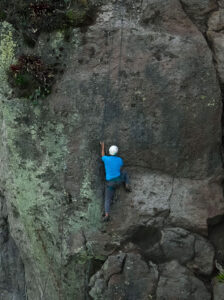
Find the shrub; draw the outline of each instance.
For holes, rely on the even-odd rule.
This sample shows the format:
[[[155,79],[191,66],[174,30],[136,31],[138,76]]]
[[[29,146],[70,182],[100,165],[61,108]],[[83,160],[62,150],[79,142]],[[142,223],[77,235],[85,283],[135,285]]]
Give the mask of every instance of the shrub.
[[[71,27],[80,27],[90,25],[94,21],[96,12],[94,8],[89,4],[87,0],[35,0],[0,0],[0,20],[5,20],[12,24],[16,29],[21,31],[24,38],[28,45],[33,47],[41,31],[50,32],[56,30],[65,29]]]
[[[15,92],[15,96],[20,97],[28,97],[29,99],[33,99],[37,100],[39,98],[43,98],[47,96],[50,92],[53,84],[55,80],[55,76],[58,71],[56,68],[49,65],[44,64],[40,57],[36,56],[27,55],[23,55],[19,57],[17,64],[11,65],[8,73],[9,81]]]
[[[224,271],[221,272],[221,270],[218,275],[216,277],[220,282],[224,283]]]

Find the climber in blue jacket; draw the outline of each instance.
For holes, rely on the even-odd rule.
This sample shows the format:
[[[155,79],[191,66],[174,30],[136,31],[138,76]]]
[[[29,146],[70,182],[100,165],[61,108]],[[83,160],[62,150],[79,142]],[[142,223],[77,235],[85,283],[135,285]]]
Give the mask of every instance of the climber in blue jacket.
[[[114,145],[109,148],[109,156],[105,155],[105,147],[104,142],[100,142],[101,146],[101,152],[102,160],[104,163],[106,175],[105,197],[105,212],[104,221],[109,221],[109,217],[110,205],[114,195],[116,188],[120,186],[123,182],[124,183],[126,191],[131,191],[131,189],[129,179],[127,172],[120,170],[123,166],[123,159],[117,156],[118,151],[118,147]]]

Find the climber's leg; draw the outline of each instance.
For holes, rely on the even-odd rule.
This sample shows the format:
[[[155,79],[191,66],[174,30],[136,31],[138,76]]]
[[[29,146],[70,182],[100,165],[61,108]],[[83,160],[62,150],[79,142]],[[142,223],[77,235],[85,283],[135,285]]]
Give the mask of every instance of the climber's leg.
[[[121,173],[121,179],[125,186],[126,191],[130,191],[129,192],[131,191],[130,180],[129,176],[127,172],[123,170]]]
[[[111,182],[110,184],[106,184],[105,193],[105,216],[108,216],[109,215],[111,202],[113,198],[115,191],[115,187]]]

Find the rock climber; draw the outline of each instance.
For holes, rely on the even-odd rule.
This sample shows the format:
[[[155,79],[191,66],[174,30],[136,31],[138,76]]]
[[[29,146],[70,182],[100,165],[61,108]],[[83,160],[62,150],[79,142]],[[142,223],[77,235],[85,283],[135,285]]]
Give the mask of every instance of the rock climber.
[[[114,145],[109,148],[109,156],[105,155],[105,147],[104,142],[100,142],[101,146],[101,152],[102,160],[104,163],[106,176],[105,195],[105,213],[103,221],[107,222],[108,221],[110,220],[109,214],[110,210],[110,205],[114,195],[116,188],[120,186],[123,183],[125,187],[126,191],[131,191],[131,189],[129,179],[127,172],[123,171],[124,170],[120,171],[123,165],[123,159],[117,156],[118,151],[118,147]]]

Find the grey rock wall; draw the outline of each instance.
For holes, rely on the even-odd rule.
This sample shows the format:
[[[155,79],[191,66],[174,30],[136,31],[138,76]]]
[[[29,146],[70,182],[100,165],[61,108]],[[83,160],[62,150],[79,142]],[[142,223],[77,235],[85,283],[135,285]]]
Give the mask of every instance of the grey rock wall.
[[[24,268],[22,260],[20,256],[19,250],[16,245],[14,241],[10,235],[10,231],[8,222],[7,218],[8,218],[6,205],[4,197],[3,198],[1,194],[0,211],[0,299],[5,300],[9,300],[13,299],[20,300],[26,299],[25,285]]]
[[[224,212],[222,146],[222,1],[155,0],[129,1],[105,1],[100,3],[94,24],[86,28],[71,29],[69,40],[65,39],[65,31],[40,34],[35,47],[31,49],[23,44],[9,24],[3,23],[1,29],[0,59],[1,63],[1,79],[0,94],[2,111],[1,120],[2,127],[0,148],[1,164],[1,184],[7,207],[7,216],[11,235],[19,249],[12,256],[18,263],[20,255],[23,262],[25,275],[21,269],[12,270],[12,282],[3,274],[3,284],[14,293],[24,294],[23,285],[25,276],[28,300],[114,299],[135,300],[156,299],[188,300],[212,299],[212,277],[217,250],[208,239],[208,223],[214,225],[221,221]],[[64,72],[59,78],[49,96],[35,104],[24,99],[14,98],[6,76],[9,66],[21,52],[39,55],[46,60],[53,61],[56,54],[63,62]],[[128,194],[121,188],[117,192],[111,211],[112,221],[106,225],[101,222],[104,184],[104,173],[99,151],[99,142],[102,138],[107,145],[117,144],[131,178],[133,192]],[[4,234],[9,226],[3,223]]]

